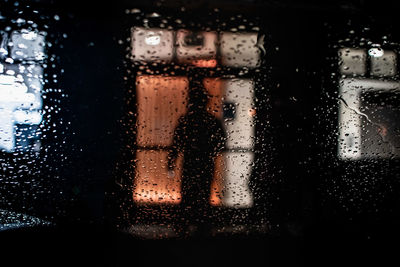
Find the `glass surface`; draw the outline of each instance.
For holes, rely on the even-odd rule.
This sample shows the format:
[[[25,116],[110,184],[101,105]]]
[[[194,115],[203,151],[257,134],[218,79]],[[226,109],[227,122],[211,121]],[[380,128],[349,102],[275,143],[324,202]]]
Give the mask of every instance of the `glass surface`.
[[[386,260],[400,238],[400,168],[399,107],[400,87],[398,67],[400,36],[399,3],[360,1],[323,2],[307,1],[204,0],[194,1],[134,1],[120,0],[91,3],[41,0],[0,0],[0,241],[7,246],[0,249],[2,255],[18,254],[14,259],[27,259],[41,267],[46,259],[53,265],[65,260],[73,267],[83,261],[86,266],[174,265],[190,266],[273,265],[281,266],[344,265],[364,266],[376,262],[375,266],[392,266]],[[351,256],[355,261],[342,260],[341,255]],[[11,246],[8,240],[18,240],[18,246]]]

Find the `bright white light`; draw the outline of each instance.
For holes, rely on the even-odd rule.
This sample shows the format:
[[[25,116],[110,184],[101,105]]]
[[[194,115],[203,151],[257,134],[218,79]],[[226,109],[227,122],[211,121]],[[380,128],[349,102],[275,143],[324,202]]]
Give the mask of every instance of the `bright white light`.
[[[243,79],[231,79],[225,81],[225,91],[224,98],[226,102],[235,104],[235,119],[224,122],[224,127],[227,134],[226,148],[231,151],[224,153],[225,170],[224,175],[225,186],[224,190],[223,205],[236,208],[247,208],[253,206],[253,196],[249,186],[249,182],[252,171],[252,165],[254,161],[254,155],[252,151],[254,147],[253,137],[254,139],[254,117],[249,116],[249,111],[253,106],[253,98],[254,84],[251,80]]]
[[[41,123],[40,122],[42,121],[42,113],[41,115],[39,111],[18,110],[17,109],[14,113],[14,118],[17,124],[32,124],[36,125]]]
[[[36,39],[37,37],[37,33],[32,31],[24,31],[21,33],[21,37],[26,40],[30,40],[31,41]]]
[[[0,149],[10,153],[15,150],[15,124],[22,124],[37,125],[41,123],[42,119],[42,115],[39,110],[42,106],[41,97],[28,91],[28,87],[17,77],[9,75],[0,75]]]
[[[221,61],[222,65],[234,67],[249,67],[253,68],[258,66],[260,62],[261,51],[265,50],[263,46],[263,37],[258,38],[258,35],[255,33],[242,33],[222,32],[220,35],[220,45]]]
[[[383,49],[379,48],[372,48],[368,50],[368,54],[372,57],[382,57],[384,53]]]
[[[17,60],[43,60],[44,56],[44,51],[45,37],[44,33],[32,31],[29,31],[24,29],[20,31],[16,31],[11,34],[10,42],[11,46],[11,52],[10,54],[12,59]]]
[[[154,45],[159,45],[161,41],[161,37],[160,36],[155,34],[154,32],[150,32],[148,36],[146,36],[145,41],[145,42],[147,45],[151,45],[156,46]]]
[[[249,187],[249,181],[251,176],[252,170],[252,165],[254,161],[254,154],[249,150],[245,152],[225,152],[224,155],[225,169],[224,174],[225,185],[224,192],[224,196],[222,200],[224,206],[236,208],[250,208],[253,204],[253,195]]]
[[[8,51],[4,48],[0,48],[0,55],[7,55]]]

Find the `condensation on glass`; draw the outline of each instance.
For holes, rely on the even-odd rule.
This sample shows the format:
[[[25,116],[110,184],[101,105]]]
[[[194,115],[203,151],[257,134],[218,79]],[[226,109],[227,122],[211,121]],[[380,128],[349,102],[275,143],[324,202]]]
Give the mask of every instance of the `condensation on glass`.
[[[169,177],[167,162],[168,150],[172,144],[174,131],[180,117],[187,112],[189,88],[188,77],[165,73],[158,75],[147,75],[139,74],[136,79],[137,119],[137,133],[136,170],[133,197],[137,203],[170,204],[178,204],[181,200],[182,154],[178,158],[173,177]],[[226,148],[215,160],[214,179],[211,186],[210,205],[223,206],[239,208],[251,207],[253,203],[253,196],[248,184],[252,170],[254,158],[254,98],[255,82],[249,78],[227,77],[204,77],[203,84],[210,98],[207,107],[209,113],[223,121],[223,128],[227,135]],[[190,65],[194,68],[214,68],[219,65],[239,70],[259,67],[260,61],[260,52],[257,33],[249,32],[192,31],[187,29],[169,29],[138,27],[133,27],[131,33],[132,60],[143,67],[149,64],[183,64]]]
[[[400,156],[400,128],[398,124],[400,120],[399,116],[400,98],[400,83],[395,79],[397,75],[397,54],[393,51],[389,50],[385,50],[379,47],[373,47],[369,49],[351,48],[343,48],[339,50],[340,70],[342,77],[339,83],[339,126],[338,157],[344,160],[353,160],[383,158],[396,158]]]

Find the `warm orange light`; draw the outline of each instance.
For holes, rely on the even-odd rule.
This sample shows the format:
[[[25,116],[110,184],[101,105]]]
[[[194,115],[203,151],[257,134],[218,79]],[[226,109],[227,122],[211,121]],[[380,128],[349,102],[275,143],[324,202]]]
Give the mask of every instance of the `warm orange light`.
[[[215,168],[213,180],[211,186],[210,204],[214,206],[219,206],[222,204],[222,200],[224,185],[224,179],[223,181],[225,166],[224,161],[224,157],[220,154],[215,160]]]
[[[196,60],[192,61],[192,64],[197,67],[206,68],[211,68],[216,67],[217,63],[218,62],[214,59],[207,60],[199,59],[200,60]]]
[[[254,117],[255,116],[257,112],[255,108],[251,108],[250,110],[249,108],[248,114],[250,117]]]
[[[165,147],[172,145],[173,134],[174,130],[178,123],[179,118],[186,113],[187,100],[188,96],[188,81],[186,77],[174,77],[152,76],[143,75],[145,76],[138,76],[136,80],[137,106],[138,111],[137,124],[137,145],[140,147],[153,147],[160,146]]]
[[[173,175],[168,174],[167,164],[168,148],[172,143],[173,133],[178,121],[179,117],[186,113],[186,109],[188,93],[188,81],[186,77],[139,76],[136,81],[137,100],[138,108],[137,131],[137,137],[136,142],[140,148],[136,154],[136,162],[133,197],[134,201],[138,203],[155,204],[179,204],[181,200],[181,190],[182,168],[183,159],[181,155],[178,159],[177,166]],[[208,104],[208,108],[209,112],[218,118],[222,119],[222,99],[223,91],[221,79],[207,78],[204,81],[204,85],[211,97]],[[211,186],[210,204],[216,206],[222,204],[223,176],[225,163],[221,154],[215,161],[215,166],[214,179]],[[154,147],[164,147],[164,149],[154,149]]]
[[[177,167],[175,168],[173,176],[169,175],[167,165],[167,157],[168,151],[156,150],[139,150],[136,154],[136,175],[134,183],[134,188],[133,197],[136,202],[143,203],[166,204],[179,204],[181,197],[180,187],[182,172],[181,165],[182,167],[182,156],[178,157]]]

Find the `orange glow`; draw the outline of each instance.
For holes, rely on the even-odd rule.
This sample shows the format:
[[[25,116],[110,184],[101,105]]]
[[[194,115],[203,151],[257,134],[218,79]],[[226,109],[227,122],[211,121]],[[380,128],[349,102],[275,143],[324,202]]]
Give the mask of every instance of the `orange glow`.
[[[135,174],[133,198],[135,202],[139,203],[168,204],[179,204],[181,196],[181,187],[182,167],[183,159],[181,155],[178,159],[174,175],[169,175],[167,167],[167,157],[168,151],[165,149],[154,149],[154,147],[167,147],[172,144],[173,134],[179,118],[186,113],[187,100],[188,94],[188,81],[186,77],[138,76],[136,82],[138,115],[137,120],[137,142],[138,146],[143,148],[137,151],[136,156],[136,170]],[[206,78],[204,81],[204,85],[211,97],[208,104],[208,108],[209,112],[218,118],[222,119],[222,83],[220,79]],[[223,181],[224,163],[222,155],[215,160],[215,168],[214,179],[211,186],[211,192],[210,203],[213,205],[220,205],[224,185]]]
[[[222,119],[223,114],[222,113],[222,98],[224,94],[223,81],[222,79],[218,78],[205,78],[203,82],[204,86],[206,89],[210,97],[207,108],[210,113],[219,119]]]
[[[188,94],[188,81],[186,77],[141,76],[140,76],[136,79],[137,103],[138,112],[137,125],[137,142],[138,146],[168,146],[172,144],[173,134],[174,130],[178,123],[179,118],[186,113],[187,100]]]
[[[214,206],[220,206],[222,203],[222,196],[223,192],[222,191],[224,188],[224,183],[223,176],[225,168],[224,158],[222,155],[218,155],[218,156],[215,160],[215,167],[214,178],[212,182],[211,187],[210,204]]]
[[[217,63],[218,62],[214,59],[207,60],[201,59],[197,60],[193,60],[192,63],[194,66],[204,68],[211,68],[216,67]]]
[[[180,187],[182,172],[182,155],[178,159],[177,166],[172,177],[168,174],[167,159],[168,151],[152,150],[138,150],[136,156],[137,160],[136,165],[136,178],[134,184],[134,191],[133,196],[135,201],[143,203],[172,204],[179,204],[181,196]]]

